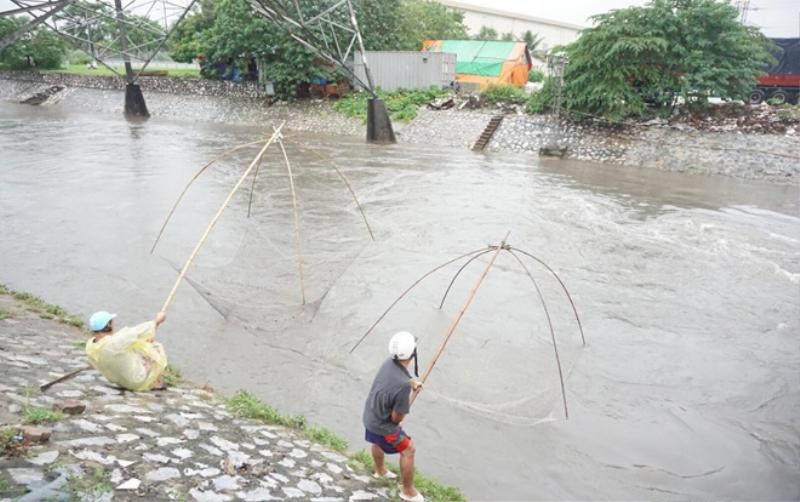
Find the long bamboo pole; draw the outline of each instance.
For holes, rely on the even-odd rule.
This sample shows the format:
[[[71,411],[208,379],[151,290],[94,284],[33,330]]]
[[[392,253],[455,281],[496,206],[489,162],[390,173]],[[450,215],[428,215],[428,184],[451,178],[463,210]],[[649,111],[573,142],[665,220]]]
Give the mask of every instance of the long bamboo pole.
[[[562,368],[561,364],[553,325],[544,297],[538,284],[528,268],[517,254],[512,249],[507,250],[515,259],[523,269],[533,284],[537,293],[544,311],[551,336],[560,382],[563,405],[566,419],[569,418],[565,391],[565,387]]]
[[[375,239],[373,231],[367,219],[365,212],[348,179],[331,158],[324,155],[312,148],[307,147],[296,141],[287,140],[301,148],[312,153],[322,160],[328,162],[331,168],[335,171],[350,193],[360,213],[372,240],[374,241]]]
[[[248,204],[248,208],[247,215],[248,219],[251,215],[252,204],[254,197],[254,192],[257,179],[261,166],[263,160],[263,156],[262,159],[260,159],[253,176]]]
[[[441,300],[438,308],[441,310],[442,309],[447,296],[455,282],[461,273],[465,270],[468,265],[478,258],[496,249],[495,247],[489,247],[489,249],[472,257],[460,267],[451,280]]]
[[[451,322],[432,360],[423,374],[421,381],[424,383],[430,375],[436,363],[441,356],[448,342],[473,300],[479,288],[482,284],[489,271],[495,262],[499,254],[507,247],[506,242],[511,232],[508,232],[502,242],[498,245],[489,262],[483,271],[475,285],[470,292],[459,312]],[[421,388],[414,392],[411,398],[411,404],[416,400]]]
[[[374,329],[385,317],[397,303],[405,297],[409,292],[426,278],[441,269],[464,258],[483,252],[487,248],[483,248],[460,255],[441,264],[425,273],[414,282],[395,299],[389,306],[366,331],[350,350],[349,353],[354,352],[359,346]]]
[[[305,305],[305,290],[303,264],[302,240],[300,222],[295,187],[293,179],[293,174],[288,156],[282,141],[279,138],[278,143],[284,159],[288,175],[292,200],[294,223],[294,233],[295,249],[297,261],[300,282],[301,296],[301,304]]]
[[[264,139],[239,145],[224,152],[213,159],[200,168],[189,181],[174,203],[165,219],[155,240],[151,248],[150,253],[153,253],[166,227],[182,199],[196,179],[208,168],[219,160],[241,149],[259,144],[263,144]]]
[[[284,121],[275,130],[271,137],[262,148],[230,192],[212,219],[184,265],[172,289],[168,295],[160,311],[166,311],[173,299],[178,289],[188,270],[208,236],[235,194],[246,178],[257,164],[272,143],[280,138],[280,131],[286,122]]]

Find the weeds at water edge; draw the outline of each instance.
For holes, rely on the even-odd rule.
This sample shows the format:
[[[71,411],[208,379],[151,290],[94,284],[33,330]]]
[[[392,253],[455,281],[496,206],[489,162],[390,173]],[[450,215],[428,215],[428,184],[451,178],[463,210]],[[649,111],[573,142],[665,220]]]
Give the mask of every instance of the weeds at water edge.
[[[347,454],[348,442],[326,428],[315,425],[308,425],[303,415],[291,416],[282,415],[274,408],[264,403],[251,393],[245,391],[241,391],[225,401],[227,406],[238,417],[258,420],[268,424],[284,426],[300,431],[306,438],[314,442],[328,447],[342,454]],[[414,479],[416,488],[425,496],[426,500],[437,502],[461,502],[466,500],[461,492],[456,488],[444,485],[417,472]],[[371,455],[363,449],[349,456],[349,464],[354,468],[371,474],[374,468]],[[392,471],[399,474],[397,467],[386,464]],[[394,499],[399,500],[396,489],[393,484]]]
[[[15,291],[0,283],[0,294],[8,295],[24,304],[27,310],[37,314],[41,317],[47,319],[54,319],[61,323],[70,325],[76,327],[81,328],[85,325],[82,320],[76,316],[70,314],[60,306],[48,303],[34,295],[24,292]]]

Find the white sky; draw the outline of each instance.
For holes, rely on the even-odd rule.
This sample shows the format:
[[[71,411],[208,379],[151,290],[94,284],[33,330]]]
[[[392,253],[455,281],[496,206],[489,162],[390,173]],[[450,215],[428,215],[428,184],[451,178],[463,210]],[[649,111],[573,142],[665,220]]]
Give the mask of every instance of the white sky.
[[[489,3],[485,0],[460,0],[461,2],[482,6],[490,6],[494,9],[521,13],[586,26],[590,26],[589,17],[612,9],[645,4],[647,0],[561,0],[556,2],[543,0],[493,0]],[[751,0],[747,19],[749,24],[760,27],[768,37],[800,37],[800,0]]]
[[[521,13],[588,26],[588,17],[611,9],[644,4],[646,0],[561,0],[557,2],[542,0],[491,0],[490,4],[492,8]],[[748,16],[748,23],[760,27],[768,37],[800,37],[800,0],[750,0],[751,11]],[[14,7],[10,0],[0,0],[0,10],[6,10]],[[477,5],[487,5],[487,0],[460,0]]]

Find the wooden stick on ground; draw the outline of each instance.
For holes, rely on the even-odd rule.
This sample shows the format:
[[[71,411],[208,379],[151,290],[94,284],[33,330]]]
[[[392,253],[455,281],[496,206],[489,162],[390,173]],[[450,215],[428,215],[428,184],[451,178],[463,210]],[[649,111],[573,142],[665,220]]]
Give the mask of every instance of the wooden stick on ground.
[[[196,179],[209,167],[219,160],[235,152],[244,148],[264,143],[264,139],[256,141],[242,144],[228,150],[219,155],[201,167],[189,181],[172,206],[151,248],[150,253],[153,253],[162,235],[172,216],[186,193]]]
[[[436,363],[442,354],[450,338],[472,302],[478,290],[489,271],[495,262],[498,255],[502,251],[507,247],[506,242],[510,233],[509,231],[492,256],[491,259],[487,265],[456,316],[451,322],[432,360],[425,371],[421,379],[423,383],[428,379]],[[411,403],[414,402],[419,393],[418,389],[412,396]]]
[[[212,219],[184,265],[172,289],[161,307],[161,311],[166,311],[173,300],[177,290],[191,265],[208,236],[235,194],[239,188],[272,143],[280,138],[280,130],[286,122],[282,122],[262,148],[246,170],[239,179]]]
[[[76,376],[81,372],[89,370],[93,368],[92,366],[88,366],[75,370],[60,377],[52,381],[46,383],[40,386],[40,391],[44,392],[54,385],[62,382],[72,378]]]
[[[288,175],[292,200],[294,220],[294,232],[295,248],[300,282],[301,294],[301,304],[305,305],[305,290],[303,265],[302,242],[300,220],[298,210],[296,193],[293,178],[293,174],[288,156],[282,141],[278,138],[278,143],[284,159]]]

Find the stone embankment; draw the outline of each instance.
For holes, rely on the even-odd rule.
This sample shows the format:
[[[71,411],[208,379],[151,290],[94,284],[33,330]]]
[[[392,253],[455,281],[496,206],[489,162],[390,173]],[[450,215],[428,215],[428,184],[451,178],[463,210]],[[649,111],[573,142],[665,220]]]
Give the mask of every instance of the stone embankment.
[[[140,82],[150,114],[154,118],[201,123],[218,123],[255,126],[276,125],[285,120],[292,131],[328,134],[365,136],[365,127],[360,120],[344,116],[333,109],[330,102],[319,100],[305,100],[290,104],[283,102],[271,103],[267,95],[252,82],[237,84],[228,82],[191,78],[161,77],[141,77]],[[48,73],[0,71],[0,100],[22,102],[34,96],[50,93],[55,86],[62,88],[39,106],[56,106],[66,109],[74,109],[82,113],[122,114],[124,105],[124,82],[121,78]]]
[[[211,391],[182,384],[161,392],[127,393],[108,384],[96,370],[86,371],[41,393],[38,386],[86,364],[82,351],[82,331],[52,318],[63,314],[55,307],[24,303],[0,293],[0,457],[0,501],[77,500],[140,500],[255,501],[292,499],[322,501],[350,501],[390,499],[397,489],[374,481],[357,464],[349,465],[346,456],[307,440],[296,430],[239,418]]]
[[[736,130],[701,130],[682,123],[672,124],[661,122],[613,127],[590,123],[582,124],[564,120],[557,121],[550,117],[507,114],[485,151],[490,152],[527,152],[538,153],[541,147],[553,144],[566,146],[568,159],[609,163],[705,175],[716,174],[781,183],[796,183],[800,176],[800,136],[795,129],[790,129],[784,134],[743,133]],[[418,117],[400,132],[401,141],[453,147],[471,147],[496,110],[453,110],[437,111],[421,109]]]
[[[602,124],[555,121],[545,116],[532,116],[513,112],[507,114],[485,152],[538,152],[544,146],[555,144],[566,147],[566,158],[705,175],[717,174],[780,183],[796,183],[800,175],[800,126],[765,122],[755,114],[746,117],[708,118],[704,120],[662,121],[611,127]],[[152,116],[170,119],[250,125],[275,124],[286,119],[289,129],[314,133],[361,136],[365,135],[365,127],[360,120],[343,116],[334,110],[330,102],[310,100],[291,104],[281,103],[269,104],[264,93],[253,83],[238,84],[198,79],[159,77],[142,77],[141,84]],[[74,107],[84,112],[121,113],[123,104],[121,93],[125,82],[118,78],[24,72],[0,72],[0,100],[19,101],[46,94],[56,87],[64,88],[48,98],[42,106]],[[416,119],[407,124],[394,123],[399,142],[466,148],[473,145],[493,115],[504,112],[496,109],[460,110],[453,109],[438,111],[421,108]]]

